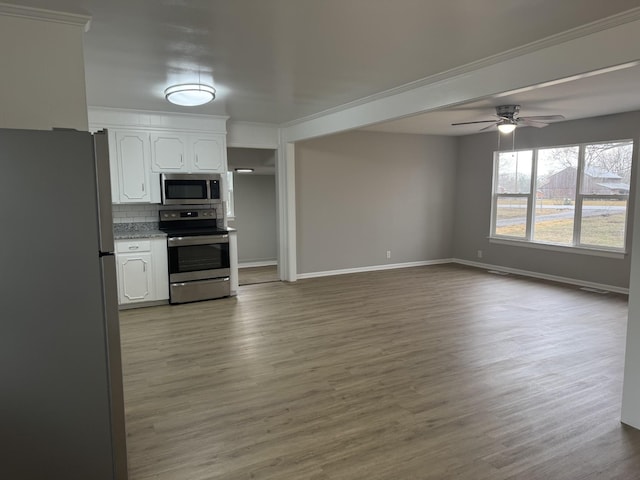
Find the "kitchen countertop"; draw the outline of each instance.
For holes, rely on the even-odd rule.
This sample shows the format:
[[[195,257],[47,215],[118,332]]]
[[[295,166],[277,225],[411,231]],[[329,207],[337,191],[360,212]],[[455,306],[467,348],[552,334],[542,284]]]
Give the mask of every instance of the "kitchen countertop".
[[[125,239],[148,238],[166,237],[166,234],[158,229],[158,222],[145,222],[141,223],[118,223],[114,224],[114,240]]]

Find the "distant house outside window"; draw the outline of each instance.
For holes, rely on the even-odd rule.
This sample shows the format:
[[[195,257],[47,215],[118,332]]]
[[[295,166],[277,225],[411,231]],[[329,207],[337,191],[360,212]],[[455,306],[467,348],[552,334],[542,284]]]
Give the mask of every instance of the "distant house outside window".
[[[491,238],[543,244],[622,252],[626,249],[625,242],[632,163],[633,140],[618,141],[495,153],[492,214],[491,225]]]

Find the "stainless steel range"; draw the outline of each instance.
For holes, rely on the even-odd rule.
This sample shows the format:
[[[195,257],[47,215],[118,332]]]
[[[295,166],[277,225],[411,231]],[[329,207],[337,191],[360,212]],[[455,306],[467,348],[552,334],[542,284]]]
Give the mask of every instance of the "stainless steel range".
[[[174,304],[219,298],[230,295],[230,272],[229,239],[228,230],[217,228],[216,209],[190,209],[188,210],[160,210],[159,228],[167,234],[170,303]]]

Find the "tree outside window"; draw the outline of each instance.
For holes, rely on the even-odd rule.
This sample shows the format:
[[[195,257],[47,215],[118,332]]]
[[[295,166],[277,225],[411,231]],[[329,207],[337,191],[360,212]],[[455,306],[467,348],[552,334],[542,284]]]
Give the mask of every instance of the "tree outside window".
[[[491,237],[527,241],[531,242],[612,250],[624,250],[632,163],[633,141],[625,141],[543,148],[514,152],[496,152],[494,164],[494,182]]]

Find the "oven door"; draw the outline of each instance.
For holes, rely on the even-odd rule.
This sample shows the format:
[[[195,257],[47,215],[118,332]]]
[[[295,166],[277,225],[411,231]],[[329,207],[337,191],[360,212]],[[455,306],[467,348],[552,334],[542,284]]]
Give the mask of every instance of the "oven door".
[[[219,235],[174,236],[168,238],[168,256],[169,278],[170,282],[184,282],[230,276],[229,243],[228,235]]]

